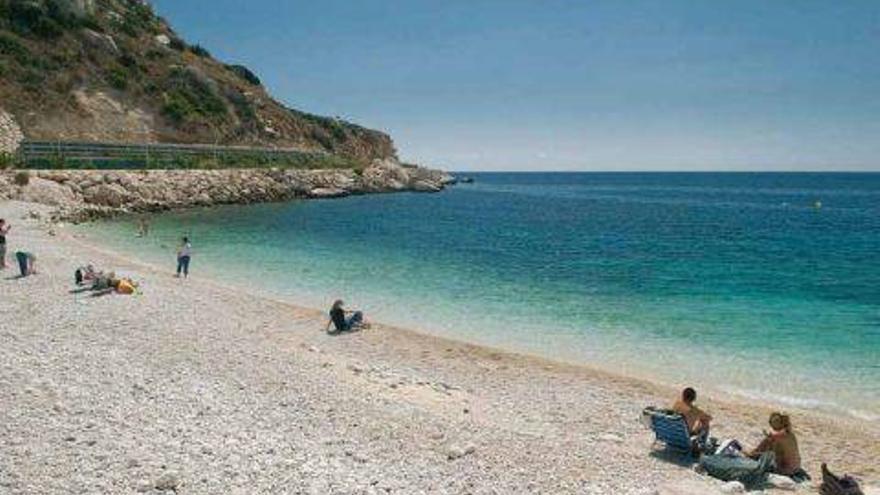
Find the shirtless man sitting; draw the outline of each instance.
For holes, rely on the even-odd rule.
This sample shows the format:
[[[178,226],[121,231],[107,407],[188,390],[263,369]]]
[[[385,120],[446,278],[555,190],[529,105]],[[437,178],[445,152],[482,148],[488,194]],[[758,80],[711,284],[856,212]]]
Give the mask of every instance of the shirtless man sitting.
[[[710,424],[712,417],[693,404],[696,399],[696,392],[692,387],[687,387],[682,391],[681,398],[676,401],[672,407],[674,411],[684,416],[691,435],[708,435]]]

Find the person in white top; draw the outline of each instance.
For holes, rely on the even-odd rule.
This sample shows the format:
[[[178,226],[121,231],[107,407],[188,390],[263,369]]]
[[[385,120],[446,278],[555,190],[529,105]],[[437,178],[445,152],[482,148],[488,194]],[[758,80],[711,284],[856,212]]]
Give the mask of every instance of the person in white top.
[[[192,247],[188,237],[183,237],[181,245],[177,253],[177,261],[178,261],[176,277],[180,277],[182,272],[185,278],[188,278],[188,270],[191,257],[191,253]]]

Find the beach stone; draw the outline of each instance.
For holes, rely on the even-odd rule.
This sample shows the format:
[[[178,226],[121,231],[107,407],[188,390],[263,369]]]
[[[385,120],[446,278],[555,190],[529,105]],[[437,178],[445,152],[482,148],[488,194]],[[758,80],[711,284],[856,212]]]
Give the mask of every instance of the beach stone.
[[[83,195],[86,201],[90,203],[102,206],[116,207],[120,207],[129,201],[131,194],[124,188],[118,184],[99,184],[83,191]]]
[[[318,198],[330,198],[341,197],[347,195],[347,192],[344,190],[336,188],[315,188],[310,191],[309,194],[311,197]]]
[[[864,495],[880,495],[880,486],[865,486],[864,488],[863,486],[863,491]]]
[[[796,482],[789,477],[777,474],[770,473],[767,478],[767,483],[773,487],[778,489],[789,490],[796,490],[798,486]]]
[[[658,495],[706,495],[712,493],[713,490],[710,489],[710,485],[706,482],[693,479],[681,479],[663,485],[657,490]]]
[[[616,443],[622,441],[622,437],[620,435],[612,433],[606,433],[599,436],[597,440],[604,442]]]
[[[170,490],[174,490],[176,491],[179,485],[179,477],[176,472],[172,471],[168,471],[163,474],[155,481],[154,486],[157,490],[163,491]]]
[[[462,446],[452,445],[447,451],[447,456],[448,460],[455,460],[474,453],[476,451],[476,447],[472,445]]]
[[[37,177],[31,177],[27,186],[22,187],[19,197],[21,200],[53,206],[58,206],[70,204],[76,201],[76,197],[70,188],[57,182]]]
[[[741,482],[737,481],[731,481],[723,484],[720,488],[721,492],[728,494],[737,493],[741,493],[745,492],[745,486]]]

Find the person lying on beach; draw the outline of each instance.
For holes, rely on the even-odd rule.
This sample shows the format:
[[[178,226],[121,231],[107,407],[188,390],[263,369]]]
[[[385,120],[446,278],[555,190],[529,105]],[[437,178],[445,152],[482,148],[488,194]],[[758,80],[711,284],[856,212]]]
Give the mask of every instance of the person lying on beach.
[[[684,416],[691,435],[696,435],[707,436],[708,434],[712,417],[703,411],[694,404],[697,396],[695,389],[688,387],[683,390],[680,398],[672,405],[672,410]]]
[[[344,332],[359,329],[364,326],[363,313],[360,311],[347,311],[343,308],[344,302],[341,300],[336,300],[333,304],[329,312],[330,317],[325,329],[329,333],[331,323],[335,326],[337,332]]]
[[[746,452],[747,457],[758,458],[765,452],[773,452],[775,456],[776,467],[774,472],[790,477],[798,482],[807,481],[811,477],[801,468],[801,458],[797,440],[792,428],[789,416],[778,412],[773,412],[768,419],[772,430],[770,433],[765,432],[765,438],[755,449]]]
[[[69,291],[72,294],[80,293],[90,291],[94,292],[99,291],[103,291],[113,288],[113,283],[117,280],[115,272],[106,273],[102,271],[93,273],[91,277],[91,286],[84,286],[84,283],[80,284],[80,288]]]
[[[92,264],[87,264],[89,265],[79,267],[75,272],[75,281],[76,285],[80,286],[87,282],[96,280],[99,277],[103,275],[103,272],[96,270]]]
[[[116,279],[115,277],[108,280],[107,287],[103,287],[99,289],[93,288],[93,297],[99,297],[113,293],[125,295],[132,295],[136,293],[140,284],[129,278]]]
[[[18,262],[21,275],[21,277],[25,277],[37,274],[37,271],[35,267],[36,257],[33,253],[21,251],[17,251],[16,254],[16,258]]]

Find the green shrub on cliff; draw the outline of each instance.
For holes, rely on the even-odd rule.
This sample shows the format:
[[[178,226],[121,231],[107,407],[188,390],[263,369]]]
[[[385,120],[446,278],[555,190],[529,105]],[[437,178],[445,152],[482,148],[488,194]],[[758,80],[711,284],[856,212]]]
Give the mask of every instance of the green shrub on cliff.
[[[204,58],[211,58],[211,55],[209,51],[200,45],[196,44],[189,47],[189,51],[198,56]]]
[[[27,186],[30,181],[30,172],[26,171],[21,171],[16,173],[13,180],[16,185],[21,186]]]
[[[13,168],[17,163],[16,157],[12,154],[4,152],[0,152],[0,169],[6,169]]]
[[[248,83],[255,86],[260,86],[262,83],[258,76],[245,66],[236,64],[230,65],[225,65],[226,68]]]
[[[45,0],[41,1],[29,0],[0,0],[0,27],[5,27],[21,35],[50,40],[56,39],[62,36],[66,30],[84,27],[94,28],[99,27],[96,18],[89,16],[77,16],[64,0]]]
[[[186,69],[175,68],[170,73],[165,83],[166,90],[165,97],[165,102],[162,108],[162,113],[176,124],[180,124],[197,117],[213,118],[228,114],[228,110],[225,102],[216,92],[215,88],[208,82],[200,78],[194,73]]]
[[[22,42],[17,39],[12,33],[0,32],[0,55],[5,55],[21,62],[26,61],[29,57],[29,52]]]
[[[127,89],[128,85],[128,73],[124,70],[119,68],[115,68],[107,75],[107,79],[110,85],[114,88],[118,90],[123,90]]]

